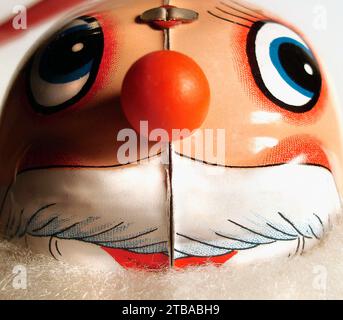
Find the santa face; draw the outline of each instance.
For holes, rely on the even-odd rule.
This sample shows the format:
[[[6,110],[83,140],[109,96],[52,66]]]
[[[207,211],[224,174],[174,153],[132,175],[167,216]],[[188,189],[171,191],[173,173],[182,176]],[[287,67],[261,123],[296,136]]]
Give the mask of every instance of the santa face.
[[[17,77],[3,110],[0,132],[0,184],[4,189],[0,218],[3,232],[13,240],[18,240],[36,251],[51,254],[55,259],[82,262],[101,268],[125,267],[159,269],[170,266],[181,267],[206,263],[244,263],[279,256],[294,256],[304,252],[322,239],[340,209],[342,147],[337,108],[332,100],[325,74],[315,53],[301,35],[288,25],[249,6],[236,2],[173,0],[168,3],[153,0],[119,4],[115,7],[91,11],[70,21],[40,46]]]

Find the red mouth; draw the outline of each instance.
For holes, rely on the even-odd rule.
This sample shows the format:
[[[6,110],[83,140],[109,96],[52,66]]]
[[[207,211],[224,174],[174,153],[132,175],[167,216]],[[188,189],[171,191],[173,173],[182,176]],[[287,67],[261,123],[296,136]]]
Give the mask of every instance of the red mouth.
[[[169,258],[167,254],[161,253],[142,254],[136,253],[121,249],[116,249],[105,247],[100,247],[105,251],[117,262],[123,267],[128,269],[151,270],[159,270],[167,268],[169,265]]]
[[[205,257],[188,257],[176,259],[174,262],[174,267],[177,268],[184,268],[194,266],[210,265],[214,265],[218,266],[222,265],[229,260],[238,253],[236,252],[238,251],[233,251],[229,253],[224,255],[219,256]]]
[[[162,253],[142,254],[136,253],[121,249],[116,249],[105,247],[100,247],[105,251],[117,262],[123,267],[129,269],[147,270],[156,271],[168,268],[170,266],[169,257],[167,254]],[[228,261],[235,255],[236,255],[237,251],[232,251],[231,253],[224,255],[220,256],[206,257],[188,257],[176,259],[174,262],[174,268],[184,268],[192,266],[198,266],[211,264],[214,265],[221,265]]]

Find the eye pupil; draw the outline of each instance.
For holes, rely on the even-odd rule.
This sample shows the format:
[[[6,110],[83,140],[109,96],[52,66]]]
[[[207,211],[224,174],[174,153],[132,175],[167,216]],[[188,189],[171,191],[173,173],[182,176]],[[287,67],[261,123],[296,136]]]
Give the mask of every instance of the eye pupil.
[[[79,100],[88,92],[96,79],[99,70],[104,48],[104,37],[101,26],[95,18],[87,16],[83,16],[74,20],[52,37],[48,44],[38,51],[32,59],[28,76],[29,94],[33,106],[37,112],[48,114],[56,112],[76,103]]]
[[[314,59],[308,51],[307,49],[303,48],[301,44],[285,42],[279,46],[278,54],[281,66],[282,66],[286,73],[292,81],[306,91],[308,96],[312,96],[316,94],[320,91],[321,85],[321,78],[318,67]]]
[[[46,49],[42,56],[39,68],[39,72],[42,79],[51,83],[64,83],[79,79],[85,75],[90,71],[94,59],[97,55],[97,51],[102,41],[101,37],[98,33],[91,29],[86,25],[84,25],[84,29],[77,30],[72,32],[68,32],[57,37]]]

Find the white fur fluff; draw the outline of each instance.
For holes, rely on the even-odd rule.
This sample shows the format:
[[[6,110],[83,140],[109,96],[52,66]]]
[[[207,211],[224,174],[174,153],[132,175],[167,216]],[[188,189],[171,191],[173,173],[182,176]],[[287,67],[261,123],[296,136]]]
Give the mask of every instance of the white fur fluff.
[[[267,263],[242,267],[205,267],[183,271],[171,271],[158,273],[130,271],[124,270],[114,273],[97,272],[83,267],[58,263],[50,258],[34,254],[18,248],[5,241],[0,241],[0,299],[306,299],[343,299],[343,282],[341,281],[343,273],[343,225],[339,224],[328,236],[322,244],[302,256],[289,259],[281,259]],[[14,289],[12,285],[14,275],[13,268],[19,264],[24,265],[27,269],[27,289]]]

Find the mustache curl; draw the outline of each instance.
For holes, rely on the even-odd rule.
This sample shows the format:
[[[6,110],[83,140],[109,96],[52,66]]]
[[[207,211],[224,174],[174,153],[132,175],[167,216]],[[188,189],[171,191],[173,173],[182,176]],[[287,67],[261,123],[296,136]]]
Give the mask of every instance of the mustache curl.
[[[10,210],[5,228],[8,239],[21,238],[27,235],[35,237],[50,237],[49,246],[51,246],[53,237],[60,240],[74,240],[114,249],[122,249],[141,254],[162,253],[168,254],[168,241],[163,240],[158,234],[159,227],[144,228],[138,232],[133,222],[121,221],[105,222],[103,218],[95,216],[85,218],[71,217],[55,212],[56,203],[50,203],[39,208],[24,220],[23,217],[25,210],[21,210],[20,214],[15,214]],[[223,255],[236,251],[243,251],[279,242],[294,242],[295,250],[293,255],[303,254],[307,240],[321,240],[328,229],[332,227],[329,216],[326,223],[314,212],[310,222],[300,224],[293,221],[284,213],[276,212],[273,219],[268,220],[261,215],[255,215],[256,219],[245,221],[239,221],[228,219],[219,222],[217,226],[211,228],[211,241],[201,239],[198,235],[176,233],[174,236],[182,240],[182,247],[176,244],[174,250],[175,259],[189,257],[210,257]],[[15,222],[15,216],[19,217]]]
[[[52,203],[43,206],[31,214],[27,220],[23,221],[23,216],[26,209],[21,210],[20,214],[13,214],[11,208],[8,217],[7,222],[3,229],[6,230],[5,237],[9,240],[16,238],[22,238],[26,235],[37,237],[50,237],[49,246],[51,246],[53,238],[64,240],[74,240],[114,249],[122,249],[137,253],[147,254],[156,253],[163,253],[168,254],[168,241],[162,240],[158,234],[159,228],[155,227],[145,228],[140,231],[136,231],[135,223],[123,221],[105,222],[103,217],[95,216],[90,216],[86,218],[71,217],[58,213],[54,213],[54,207],[58,204]],[[15,216],[19,217],[15,223]]]
[[[212,236],[211,241],[207,241],[195,236],[179,233],[175,234],[183,244],[181,248],[175,247],[175,259],[196,256],[200,257],[225,255],[229,253],[243,251],[279,242],[294,242],[295,248],[293,255],[303,254],[307,240],[315,240],[320,241],[326,233],[326,228],[330,229],[332,226],[329,216],[326,224],[317,214],[313,213],[311,223],[296,224],[285,214],[277,211],[272,222],[260,215],[256,215],[256,220],[244,221],[236,221],[229,219],[220,222],[217,227],[211,229]]]

